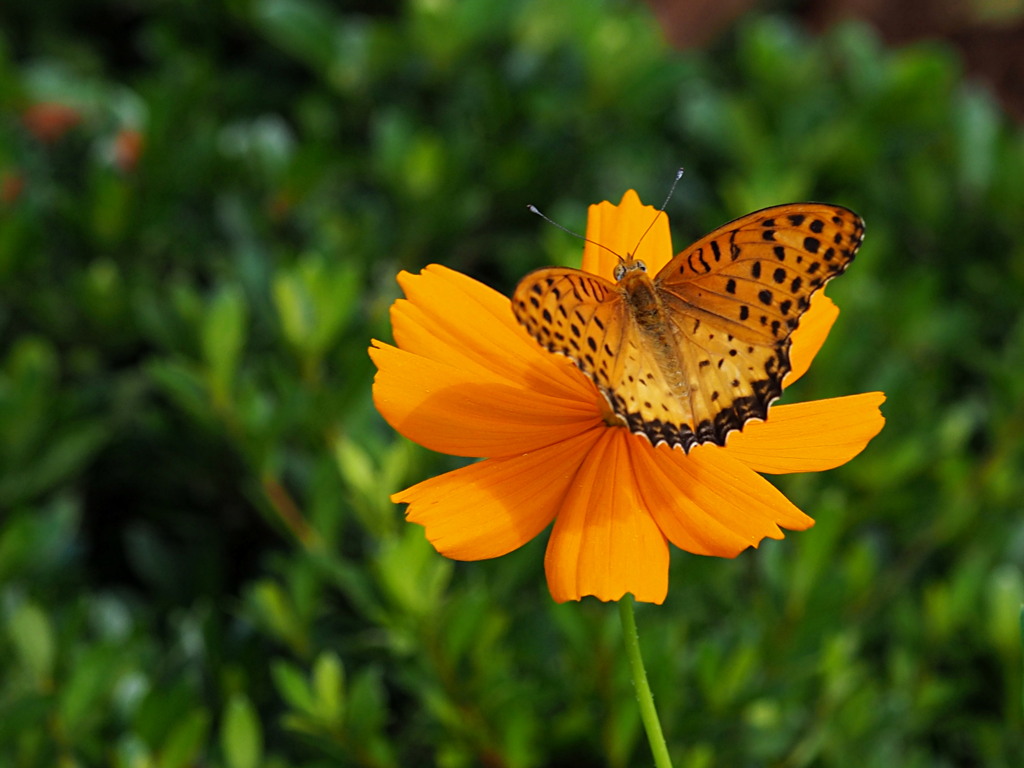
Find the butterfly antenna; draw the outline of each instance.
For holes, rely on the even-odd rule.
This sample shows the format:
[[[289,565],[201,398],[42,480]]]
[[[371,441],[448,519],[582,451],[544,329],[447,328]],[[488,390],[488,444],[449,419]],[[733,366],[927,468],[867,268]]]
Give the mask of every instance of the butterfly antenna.
[[[621,261],[625,261],[625,259],[613,250],[582,235],[567,228],[551,219],[544,214],[534,205],[528,203],[527,209],[540,217],[550,224],[572,236],[603,249],[615,256]]]
[[[678,183],[681,179],[684,173],[684,169],[679,167],[665,199],[654,217],[637,242],[636,246],[634,247],[633,252],[635,254],[643,240],[654,225],[660,214],[664,212],[667,205],[671,198]]]

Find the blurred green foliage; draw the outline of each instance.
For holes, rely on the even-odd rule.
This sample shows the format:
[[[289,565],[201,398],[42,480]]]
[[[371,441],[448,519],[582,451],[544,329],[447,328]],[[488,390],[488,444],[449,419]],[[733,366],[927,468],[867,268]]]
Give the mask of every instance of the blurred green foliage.
[[[586,206],[633,188],[657,203],[679,164],[688,170],[670,207],[678,246],[734,216],[768,204],[815,198],[851,206],[868,220],[867,240],[853,269],[829,290],[844,312],[811,373],[793,389],[796,400],[884,389],[888,426],[861,457],[834,473],[780,478],[779,484],[819,524],[729,562],[675,553],[669,601],[639,611],[642,642],[676,766],[1019,766],[1022,753],[1020,608],[1024,595],[1024,312],[1024,136],[939,44],[886,51],[868,28],[849,24],[815,40],[781,17],[748,17],[709,51],[670,52],[643,6],[608,0],[418,0],[386,4],[288,0],[165,3],[11,1],[0,15],[0,766],[489,766],[646,765],[648,760],[628,682],[615,611],[595,601],[555,606],[542,580],[542,540],[498,561],[461,565],[439,558],[387,499],[388,492],[458,464],[398,439],[372,410],[367,340],[386,337],[396,271],[441,261],[507,292],[528,268],[578,259],[579,244],[524,212],[528,201],[571,228],[584,226]]]

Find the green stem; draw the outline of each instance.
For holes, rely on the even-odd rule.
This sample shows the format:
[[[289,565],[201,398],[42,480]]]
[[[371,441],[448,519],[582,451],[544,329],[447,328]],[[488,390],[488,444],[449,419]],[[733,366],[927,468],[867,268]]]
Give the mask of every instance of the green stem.
[[[626,595],[619,602],[620,615],[627,655],[630,664],[634,687],[640,711],[640,715],[648,737],[656,768],[671,768],[671,762],[642,659],[634,613],[634,601],[632,595]]]

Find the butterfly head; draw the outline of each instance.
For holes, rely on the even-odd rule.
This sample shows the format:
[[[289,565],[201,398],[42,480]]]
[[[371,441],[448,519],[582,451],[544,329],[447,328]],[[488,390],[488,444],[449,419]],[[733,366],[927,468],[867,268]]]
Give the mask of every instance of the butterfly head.
[[[634,271],[641,272],[646,272],[647,268],[645,262],[635,259],[632,255],[628,255],[625,259],[619,257],[620,261],[614,268],[613,276],[617,282],[621,282],[626,275]]]

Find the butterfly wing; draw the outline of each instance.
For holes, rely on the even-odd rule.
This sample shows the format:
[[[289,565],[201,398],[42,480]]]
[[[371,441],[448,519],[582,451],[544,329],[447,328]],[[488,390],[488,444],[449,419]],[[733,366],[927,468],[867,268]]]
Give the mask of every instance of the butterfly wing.
[[[808,203],[770,207],[742,217],[716,230],[680,253],[659,272],[654,283],[671,322],[692,391],[691,402],[675,410],[672,425],[685,449],[689,429],[695,433],[694,442],[724,445],[727,433],[741,428],[749,419],[765,419],[769,405],[781,395],[783,378],[789,371],[790,336],[810,304],[810,297],[830,279],[842,273],[854,257],[863,237],[864,223],[858,215],[840,206]]]
[[[579,270],[564,268],[548,268],[531,272],[519,282],[512,298],[512,308],[518,320],[540,344],[550,351],[568,356],[602,388],[606,387],[613,362],[619,353],[623,327],[623,309],[620,293],[615,284],[598,276]]]
[[[841,207],[808,203],[773,207],[742,217],[711,233],[676,256],[651,283],[646,275],[629,277],[617,284],[580,270],[552,268],[531,272],[518,284],[511,303],[517,319],[544,348],[567,356],[597,384],[624,425],[657,445],[662,442],[688,450],[700,443],[724,445],[728,434],[753,419],[765,419],[770,404],[781,395],[781,381],[789,369],[790,336],[813,295],[825,282],[843,271],[856,252],[864,230],[859,216]],[[655,322],[647,311],[660,303]]]
[[[674,363],[674,343],[659,343],[644,333],[627,305],[626,295],[620,286],[587,272],[572,269],[550,268],[536,271],[522,278],[513,295],[512,306],[517,319],[538,342],[550,351],[567,356],[596,383],[621,423],[635,433],[644,434],[655,444],[662,442],[682,443],[674,438],[669,419],[674,409],[687,407],[678,400],[687,393],[686,381],[678,376],[679,366]]]

